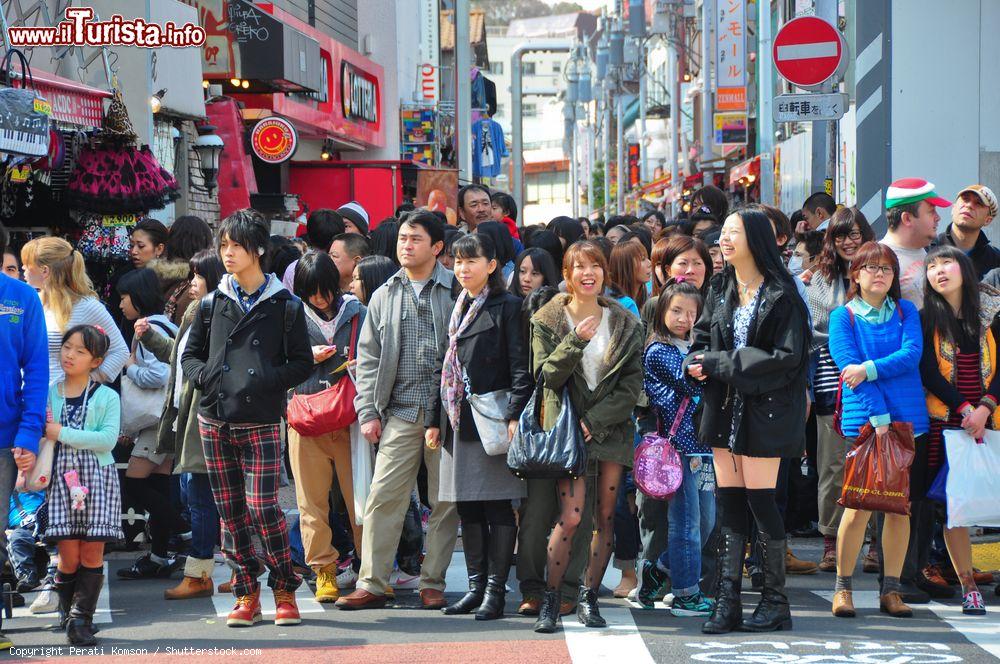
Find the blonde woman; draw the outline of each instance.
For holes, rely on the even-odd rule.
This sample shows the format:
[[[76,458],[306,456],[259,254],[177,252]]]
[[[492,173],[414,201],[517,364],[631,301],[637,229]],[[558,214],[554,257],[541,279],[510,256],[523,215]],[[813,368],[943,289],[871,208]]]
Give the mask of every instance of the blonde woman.
[[[111,382],[120,374],[129,354],[129,349],[109,312],[97,297],[90,279],[87,274],[82,254],[61,238],[43,237],[29,241],[22,249],[21,254],[26,282],[40,292],[47,329],[50,384],[64,379],[60,359],[61,341],[65,331],[75,326],[87,324],[100,328],[110,338],[110,346],[101,363],[94,372],[93,377],[100,382]]]

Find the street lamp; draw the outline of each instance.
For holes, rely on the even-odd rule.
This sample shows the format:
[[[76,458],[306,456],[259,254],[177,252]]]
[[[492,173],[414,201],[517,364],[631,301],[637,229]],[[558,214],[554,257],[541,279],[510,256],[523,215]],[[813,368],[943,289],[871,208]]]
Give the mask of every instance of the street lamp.
[[[216,188],[221,154],[224,148],[224,141],[215,133],[216,127],[209,124],[202,124],[197,126],[199,135],[194,144],[193,148],[199,159],[201,172],[203,177],[203,188],[210,193]]]

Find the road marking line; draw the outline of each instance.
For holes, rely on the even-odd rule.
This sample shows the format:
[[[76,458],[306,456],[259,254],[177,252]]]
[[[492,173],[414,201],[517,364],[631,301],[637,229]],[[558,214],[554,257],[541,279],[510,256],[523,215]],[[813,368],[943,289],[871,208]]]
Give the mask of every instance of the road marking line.
[[[318,602],[307,584],[304,581],[296,592],[296,603],[301,614],[310,613],[325,613],[324,607]],[[224,618],[232,611],[236,598],[231,594],[222,594],[217,591],[211,596],[217,617]],[[262,590],[260,598],[262,613],[266,615],[273,615],[277,612],[273,595],[266,586],[266,582],[261,582]],[[216,588],[222,583],[230,581],[232,572],[231,568],[225,564],[215,564],[213,571],[213,578]],[[266,569],[261,573],[261,577],[267,573]]]
[[[989,607],[987,611],[994,611],[984,616],[967,616],[962,613],[960,605],[945,605],[932,601],[928,606],[939,618],[946,622],[969,641],[995,657],[1000,658],[1000,618],[993,607]]]
[[[113,622],[110,607],[110,585],[108,573],[109,569],[107,561],[103,566],[104,579],[94,616],[93,622],[105,624]],[[34,615],[30,610],[30,605],[41,591],[34,591],[25,595],[25,605],[21,607],[15,607],[12,614],[12,618],[39,618],[48,619],[57,615],[56,611]]]
[[[653,660],[644,642],[632,617],[631,610],[623,608],[605,608],[600,612],[609,625],[604,629],[587,628],[580,624],[574,616],[568,616],[561,618],[568,651],[574,664],[588,664],[594,662],[627,662],[631,664],[653,664]]]

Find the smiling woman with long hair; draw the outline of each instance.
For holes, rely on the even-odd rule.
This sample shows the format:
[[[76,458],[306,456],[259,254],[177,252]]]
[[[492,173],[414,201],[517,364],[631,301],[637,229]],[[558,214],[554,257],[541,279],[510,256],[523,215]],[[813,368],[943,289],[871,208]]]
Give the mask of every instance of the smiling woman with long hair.
[[[785,528],[774,495],[781,458],[801,458],[805,443],[806,395],[810,330],[806,308],[781,260],[771,223],[762,210],[751,207],[729,215],[723,227],[719,244],[728,266],[712,279],[704,310],[695,327],[690,351],[684,363],[688,376],[703,383],[703,398],[699,406],[699,440],[712,447],[718,485],[717,496],[722,542],[715,607],[711,616],[702,628],[704,633],[725,633],[737,628],[759,632],[791,628],[791,619],[785,587]],[[760,529],[765,579],[760,603],[752,617],[742,621],[740,593],[744,554],[749,533],[748,504]]]
[[[596,501],[589,500],[586,478],[558,480],[560,515],[549,539],[547,587],[534,630],[546,633],[555,631],[560,607],[560,589],[578,527],[584,522],[584,533],[594,532],[584,584],[580,588],[577,613],[580,623],[592,628],[606,625],[597,608],[597,593],[612,551],[614,515],[617,493],[624,468],[632,465],[635,430],[631,416],[642,390],[642,366],[643,328],[637,316],[630,315],[619,303],[603,296],[608,266],[602,249],[593,241],[580,241],[568,246],[562,265],[568,293],[556,296],[532,317],[532,372],[544,381],[543,427],[548,429],[555,425],[561,411],[562,393],[567,389],[588,449],[588,457],[599,464],[596,485],[588,490],[596,493]],[[596,505],[591,528],[588,505],[593,501]]]

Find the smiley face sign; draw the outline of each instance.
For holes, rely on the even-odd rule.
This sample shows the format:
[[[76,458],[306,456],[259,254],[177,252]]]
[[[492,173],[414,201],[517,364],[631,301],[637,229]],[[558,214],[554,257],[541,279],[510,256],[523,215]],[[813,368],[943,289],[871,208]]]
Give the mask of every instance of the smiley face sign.
[[[281,163],[291,158],[296,150],[298,142],[297,133],[291,123],[282,117],[270,117],[261,120],[255,125],[251,133],[251,146],[255,155],[262,161],[273,164]]]

